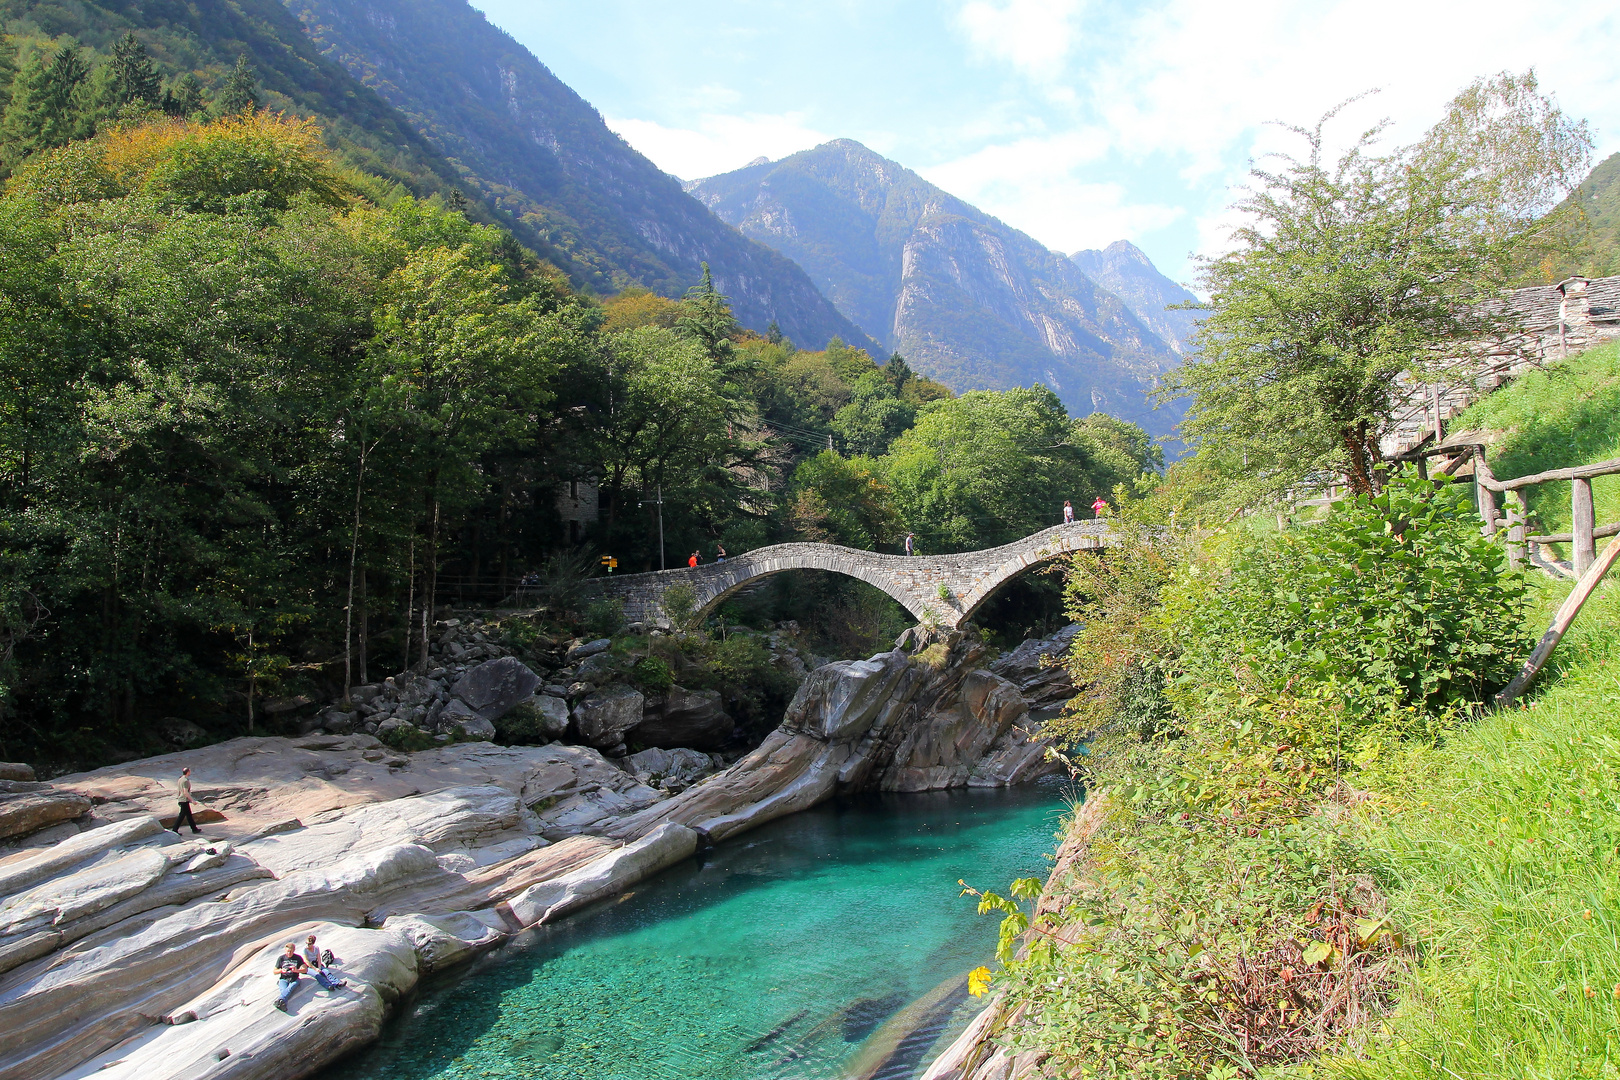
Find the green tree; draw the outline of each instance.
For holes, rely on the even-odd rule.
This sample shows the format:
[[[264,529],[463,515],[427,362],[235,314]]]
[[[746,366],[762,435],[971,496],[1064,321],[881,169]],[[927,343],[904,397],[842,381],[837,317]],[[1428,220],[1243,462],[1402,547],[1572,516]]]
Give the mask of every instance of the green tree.
[[[832,430],[854,454],[876,457],[885,452],[893,440],[914,425],[917,408],[899,398],[884,375],[874,371],[857,378],[853,391],[853,401],[837,411],[833,419]]]
[[[682,305],[683,310],[676,322],[676,329],[698,342],[710,359],[724,370],[728,369],[735,357],[733,339],[739,329],[726,296],[719,293],[714,284],[709,266],[705,261],[702,265],[703,275],[701,283],[688,290]]]
[[[1098,455],[1084,421],[1072,421],[1053,392],[1043,386],[999,392],[979,391],[923,406],[916,426],[896,439],[882,466],[907,526],[925,540],[929,550],[963,550],[1009,542],[1059,522],[1064,500],[1083,505],[1134,475],[1122,476],[1105,455]]]
[[[146,48],[131,31],[115,43],[111,57],[103,66],[105,76],[100,97],[102,107],[113,115],[129,105],[146,112],[162,106],[162,79]]]
[[[835,543],[868,550],[895,542],[903,530],[890,490],[884,481],[878,463],[866,457],[845,458],[832,451],[824,451],[799,463],[792,479],[790,521],[796,534],[806,540]]]
[[[254,113],[261,103],[256,71],[245,52],[238,56],[232,70],[221,87],[213,105],[215,115],[225,117]]]
[[[42,149],[62,146],[72,139],[86,136],[93,128],[81,101],[90,71],[76,42],[68,40],[55,50],[38,52],[24,64],[13,84],[11,100],[0,123],[0,135],[6,147],[7,164],[13,167],[28,155]]]
[[[1382,457],[1378,445],[1400,396],[1398,378],[1442,354],[1446,346],[1509,328],[1512,319],[1478,303],[1518,277],[1550,240],[1545,212],[1579,177],[1591,143],[1583,125],[1571,122],[1535,90],[1534,76],[1503,76],[1475,83],[1453,102],[1446,118],[1417,145],[1380,154],[1375,146],[1382,124],[1334,158],[1325,133],[1337,109],[1310,128],[1291,128],[1306,145],[1303,157],[1284,157],[1277,171],[1254,170],[1255,187],[1234,206],[1245,218],[1230,253],[1205,261],[1201,275],[1213,309],[1203,323],[1197,352],[1164,380],[1164,397],[1192,396],[1183,431],[1204,451],[1241,461],[1250,484],[1280,490],[1305,475],[1327,468],[1341,473],[1355,492],[1373,491]]]
[[[190,118],[203,111],[206,105],[202,84],[193,72],[185,72],[173,81],[163,92],[161,103],[162,110],[169,115],[181,118]]]

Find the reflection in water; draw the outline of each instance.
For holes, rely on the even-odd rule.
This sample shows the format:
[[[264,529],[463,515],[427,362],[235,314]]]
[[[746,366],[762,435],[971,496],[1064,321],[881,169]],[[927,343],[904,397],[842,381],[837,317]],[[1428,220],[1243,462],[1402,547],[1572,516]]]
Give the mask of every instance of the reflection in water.
[[[847,1076],[889,1080],[912,1077],[971,1019],[980,1004],[966,994],[965,972],[992,957],[998,922],[977,915],[972,899],[960,897],[957,879],[1002,890],[1014,876],[1044,875],[1062,804],[1057,785],[1048,782],[1019,789],[860,797],[779,820],[671,869],[622,899],[529,934],[432,987],[387,1030],[381,1043],[328,1074],[331,1080],[451,1080],[495,1078],[790,1080]]]

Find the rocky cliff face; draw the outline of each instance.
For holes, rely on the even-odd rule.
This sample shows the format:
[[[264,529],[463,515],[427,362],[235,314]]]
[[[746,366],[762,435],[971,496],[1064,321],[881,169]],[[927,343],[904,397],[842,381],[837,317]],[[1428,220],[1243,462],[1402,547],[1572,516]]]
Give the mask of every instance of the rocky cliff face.
[[[1,769],[0,828],[10,843],[0,858],[0,1080],[90,1075],[122,1080],[307,1076],[376,1036],[393,1004],[426,975],[619,891],[718,840],[845,791],[1015,784],[1051,768],[1028,729],[1029,697],[1052,698],[1051,670],[1031,663],[1040,646],[989,670],[996,658],[976,639],[958,632],[931,636],[918,629],[887,654],[821,666],[805,678],[778,731],[729,768],[700,751],[653,749],[614,760],[579,744],[499,747],[473,740],[403,754],[364,734],[245,739],[38,784],[23,767]],[[334,953],[346,987],[321,992],[305,978],[284,1011],[277,1011],[272,963],[283,943],[313,934]],[[180,767],[189,765],[206,833],[181,836],[164,828]],[[483,684],[495,695],[524,689],[506,673]],[[457,700],[470,707],[491,697],[469,690]]]
[[[1073,253],[1070,258],[1088,277],[1121,299],[1137,318],[1164,341],[1180,356],[1190,352],[1200,313],[1193,310],[1167,310],[1173,305],[1197,303],[1196,295],[1161,274],[1144,253],[1128,241],[1120,240],[1101,250],[1089,249]]]
[[[859,346],[867,344],[861,331],[833,307],[798,266],[769,248],[746,239],[682,191],[679,181],[663,172],[607,128],[598,112],[552,74],[539,60],[462,0],[285,0],[324,53],[405,115],[418,132],[463,170],[463,182],[528,225],[576,281],[604,293],[635,283],[676,298],[701,278],[700,262],[710,262],[718,288],[730,296],[740,323],[763,332],[772,319],[796,342],[818,348],[834,335]]]
[[[900,350],[916,368],[959,391],[1045,384],[1053,389],[1075,416],[1104,411],[1141,424],[1155,435],[1169,433],[1180,413],[1153,410],[1146,397],[1156,377],[1177,362],[1177,353],[1117,297],[1094,282],[1070,260],[851,140],[838,140],[805,152],[696,182],[688,189],[727,222],[794,259],[836,304],[885,347]]]

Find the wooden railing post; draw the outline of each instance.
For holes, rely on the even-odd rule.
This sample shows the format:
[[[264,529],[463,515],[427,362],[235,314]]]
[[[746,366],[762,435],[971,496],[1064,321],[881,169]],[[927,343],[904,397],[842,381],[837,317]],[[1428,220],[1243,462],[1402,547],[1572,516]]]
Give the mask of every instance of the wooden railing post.
[[[1508,536],[1507,551],[1511,567],[1517,568],[1521,566],[1527,555],[1525,542],[1528,513],[1527,499],[1523,489],[1516,489],[1510,492],[1511,502],[1508,508]]]
[[[1482,534],[1488,538],[1493,538],[1497,530],[1497,510],[1494,493],[1486,484],[1487,479],[1494,480],[1482,447],[1475,447],[1475,483],[1476,505],[1482,521]]]
[[[1590,479],[1572,479],[1572,563],[1575,576],[1580,577],[1596,558],[1594,531],[1595,525],[1595,513],[1591,483]]]

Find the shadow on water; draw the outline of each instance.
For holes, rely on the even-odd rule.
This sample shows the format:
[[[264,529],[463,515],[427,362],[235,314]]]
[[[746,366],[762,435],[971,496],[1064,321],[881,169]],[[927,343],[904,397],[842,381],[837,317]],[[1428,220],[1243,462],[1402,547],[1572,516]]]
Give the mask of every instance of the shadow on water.
[[[980,1003],[966,995],[965,971],[992,958],[998,923],[961,895],[956,880],[1002,889],[1013,877],[1044,874],[1063,805],[1059,785],[1045,782],[1016,790],[861,796],[776,821],[669,870],[624,897],[523,935],[509,945],[433,982],[392,1021],[377,1044],[327,1073],[327,1080],[483,1080],[518,1078],[804,1080],[845,1075],[888,1080],[911,1078],[974,1016]]]

